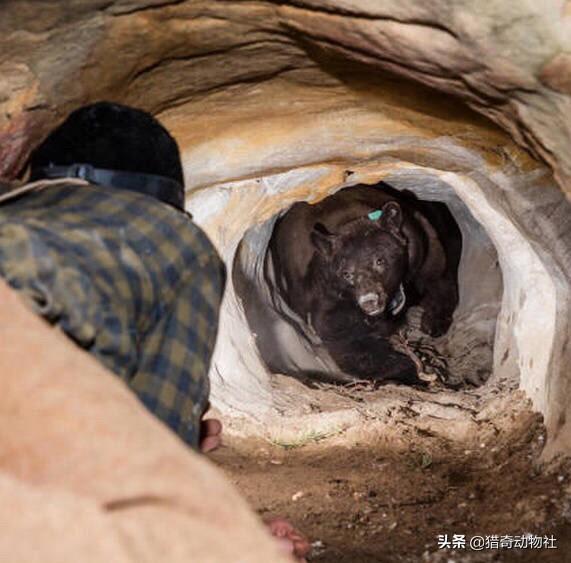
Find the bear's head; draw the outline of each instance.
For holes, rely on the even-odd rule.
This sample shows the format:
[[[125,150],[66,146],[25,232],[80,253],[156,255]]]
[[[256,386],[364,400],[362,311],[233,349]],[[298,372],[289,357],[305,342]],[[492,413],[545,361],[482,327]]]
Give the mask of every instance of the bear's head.
[[[310,235],[313,244],[320,258],[321,266],[326,269],[334,290],[355,302],[365,315],[378,316],[384,313],[388,316],[397,316],[404,308],[406,300],[403,287],[403,281],[408,269],[407,241],[401,230],[403,219],[401,207],[397,202],[392,201],[387,203],[381,208],[342,226],[337,233],[330,233],[322,223],[316,223]]]

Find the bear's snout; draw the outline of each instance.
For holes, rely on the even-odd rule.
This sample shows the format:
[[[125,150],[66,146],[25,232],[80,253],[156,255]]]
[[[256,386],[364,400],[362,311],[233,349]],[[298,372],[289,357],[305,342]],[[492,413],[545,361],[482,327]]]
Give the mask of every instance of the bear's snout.
[[[358,301],[358,305],[366,315],[372,316],[376,316],[380,314],[384,311],[386,304],[386,299],[382,296],[377,293],[370,292],[363,295],[359,296]]]

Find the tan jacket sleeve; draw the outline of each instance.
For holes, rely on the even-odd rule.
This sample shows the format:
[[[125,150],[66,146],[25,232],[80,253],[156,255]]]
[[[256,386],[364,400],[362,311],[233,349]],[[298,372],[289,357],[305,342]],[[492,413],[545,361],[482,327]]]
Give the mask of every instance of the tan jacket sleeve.
[[[285,561],[257,518],[237,492],[213,465],[184,446],[176,436],[152,417],[120,381],[56,330],[51,328],[24,306],[19,297],[0,279],[0,369],[4,388],[0,396],[0,522],[11,524],[3,529],[0,545],[0,561],[62,563],[68,561],[190,562],[241,562],[264,563]]]

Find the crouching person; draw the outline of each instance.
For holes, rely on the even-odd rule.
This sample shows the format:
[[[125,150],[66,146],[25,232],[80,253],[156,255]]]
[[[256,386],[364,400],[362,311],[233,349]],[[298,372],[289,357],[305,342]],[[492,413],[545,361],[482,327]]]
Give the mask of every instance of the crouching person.
[[[34,310],[90,353],[128,385],[150,411],[170,427],[190,446],[198,448],[201,417],[207,406],[209,387],[207,374],[216,336],[218,312],[224,288],[225,268],[211,242],[185,211],[182,168],[177,143],[160,123],[144,111],[104,102],[76,110],[30,156],[32,190],[9,194],[0,205],[0,275],[30,303]]]

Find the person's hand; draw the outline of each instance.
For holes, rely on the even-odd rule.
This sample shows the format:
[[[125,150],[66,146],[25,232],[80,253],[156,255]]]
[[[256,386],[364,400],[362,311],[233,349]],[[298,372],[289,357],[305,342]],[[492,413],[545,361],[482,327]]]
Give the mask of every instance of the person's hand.
[[[212,418],[212,419],[201,420],[200,429],[200,451],[203,453],[208,453],[216,449],[221,445],[222,441],[221,435],[222,431],[222,423],[217,419]]]
[[[311,550],[311,546],[307,538],[285,519],[281,517],[272,517],[264,520],[264,521],[270,532],[278,541],[284,550],[288,553],[292,555],[297,562],[302,563],[306,561],[305,558]]]

